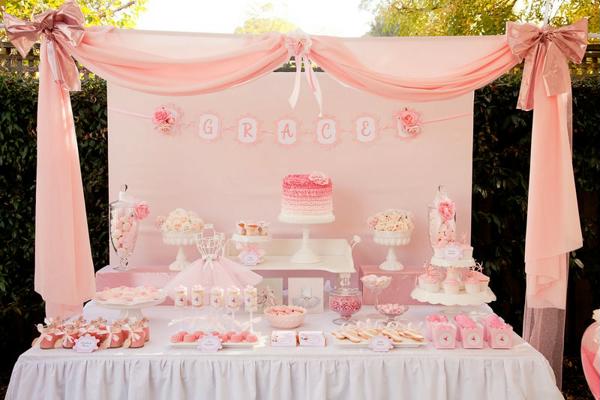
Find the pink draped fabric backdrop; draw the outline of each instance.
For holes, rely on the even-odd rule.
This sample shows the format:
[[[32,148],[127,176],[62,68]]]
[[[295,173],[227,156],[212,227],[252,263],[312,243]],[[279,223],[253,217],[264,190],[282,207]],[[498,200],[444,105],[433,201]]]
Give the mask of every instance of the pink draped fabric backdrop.
[[[587,44],[587,19],[561,28],[508,23],[506,36],[441,38],[437,45],[454,46],[456,58],[437,65],[420,64],[417,55],[402,56],[402,43],[407,40],[423,40],[423,51],[435,51],[436,42],[426,38],[382,38],[350,39],[316,36],[289,39],[280,33],[254,37],[221,35],[187,38],[180,58],[161,56],[161,46],[146,39],[146,34],[105,28],[83,28],[83,15],[75,3],[68,2],[55,11],[48,11],[27,22],[5,15],[7,35],[22,54],[26,54],[34,41],[43,35],[38,114],[38,158],[36,220],[36,271],[35,288],[46,301],[48,314],[66,313],[78,308],[94,295],[94,280],[77,152],[68,89],[77,89],[79,77],[72,73],[74,65],[71,55],[98,75],[117,85],[150,93],[172,95],[202,94],[226,89],[263,76],[278,67],[292,55],[316,63],[334,78],[359,90],[402,101],[427,101],[448,98],[470,92],[491,82],[524,59],[525,63],[519,108],[534,109],[526,241],[527,303],[531,308],[565,309],[567,276],[565,272],[566,254],[582,245],[569,142],[570,82],[567,61],[580,62]],[[397,74],[394,67],[405,63],[414,67],[410,73]],[[174,40],[169,46],[182,46]],[[322,107],[327,108],[326,93]]]

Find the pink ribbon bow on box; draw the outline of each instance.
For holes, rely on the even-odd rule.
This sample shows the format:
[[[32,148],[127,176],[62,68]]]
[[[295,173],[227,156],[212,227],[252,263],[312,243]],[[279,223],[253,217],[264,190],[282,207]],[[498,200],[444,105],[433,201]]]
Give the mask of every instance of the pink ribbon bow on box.
[[[542,77],[547,95],[552,96],[567,92],[570,87],[570,73],[567,60],[576,63],[581,63],[587,46],[588,19],[582,19],[573,24],[557,28],[547,25],[541,28],[531,24],[520,24],[512,22],[507,22],[507,40],[512,53],[525,60],[517,108],[524,110],[531,110],[534,106],[533,98],[535,78],[538,69],[542,67]]]
[[[319,107],[319,116],[322,116],[322,93],[315,73],[312,67],[312,62],[309,57],[312,41],[309,36],[300,30],[297,30],[285,36],[285,43],[290,58],[294,57],[296,66],[295,81],[294,87],[292,93],[289,98],[289,102],[292,108],[295,108],[298,100],[300,88],[301,72],[302,64],[304,64],[305,75],[308,84],[313,92]]]
[[[84,16],[75,2],[66,2],[56,10],[49,10],[34,16],[32,21],[25,21],[5,13],[4,18],[6,32],[9,40],[19,52],[25,58],[35,42],[42,36],[42,44],[45,48],[54,80],[67,90],[76,91],[80,90],[80,81],[78,69],[68,50],[68,46],[77,46],[82,40],[85,32],[83,27]]]

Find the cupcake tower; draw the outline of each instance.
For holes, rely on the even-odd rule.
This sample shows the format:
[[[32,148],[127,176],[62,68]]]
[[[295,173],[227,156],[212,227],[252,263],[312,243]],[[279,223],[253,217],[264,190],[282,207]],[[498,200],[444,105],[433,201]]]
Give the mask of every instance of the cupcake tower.
[[[432,205],[429,208],[429,232],[433,253],[430,263],[425,265],[425,272],[419,276],[411,296],[418,301],[449,306],[459,306],[478,305],[490,302],[496,299],[489,287],[490,278],[483,274],[481,264],[476,263],[473,257],[473,249],[467,242],[465,235],[461,241],[456,240],[456,217],[455,204],[440,186]]]

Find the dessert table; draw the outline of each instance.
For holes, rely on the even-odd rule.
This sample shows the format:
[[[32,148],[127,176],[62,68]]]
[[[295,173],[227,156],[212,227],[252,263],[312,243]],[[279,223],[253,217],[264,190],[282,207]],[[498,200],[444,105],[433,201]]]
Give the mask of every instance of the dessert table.
[[[299,347],[293,348],[276,348],[260,344],[254,349],[224,349],[216,353],[203,353],[195,349],[175,349],[168,346],[173,329],[167,326],[170,320],[197,310],[162,306],[145,309],[145,315],[150,318],[151,340],[141,349],[109,349],[86,354],[63,349],[50,350],[30,349],[21,355],[13,370],[6,399],[152,399],[197,397],[211,399],[363,399],[367,398],[446,399],[542,399],[547,400],[563,398],[555,383],[554,375],[546,359],[522,339],[515,338],[516,344],[511,350],[469,349],[438,350],[429,345],[418,348],[395,349],[385,354],[363,349],[329,346],[322,348]],[[336,327],[331,321],[338,315],[328,312],[307,315],[302,330],[332,330]],[[84,314],[87,319],[101,316],[110,319],[117,317],[118,311],[104,310],[92,301],[85,306]],[[440,310],[438,306],[412,306],[404,317],[410,320],[423,320],[427,314]],[[254,325],[256,331],[268,334],[271,330],[264,319]],[[364,307],[357,317],[373,314],[373,307]],[[489,307],[481,306],[478,311],[489,312]]]

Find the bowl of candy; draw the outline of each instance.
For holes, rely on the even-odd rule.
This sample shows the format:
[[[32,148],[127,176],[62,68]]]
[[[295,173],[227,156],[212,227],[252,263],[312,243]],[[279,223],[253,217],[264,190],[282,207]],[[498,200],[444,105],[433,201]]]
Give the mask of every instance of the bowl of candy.
[[[268,320],[272,327],[280,329],[291,329],[296,328],[303,324],[306,311],[304,307],[294,306],[279,305],[265,308],[264,313],[267,320]]]
[[[389,303],[387,304],[380,304],[376,305],[376,310],[382,315],[386,317],[386,322],[394,321],[399,316],[403,314],[408,310],[409,306],[393,303]]]

